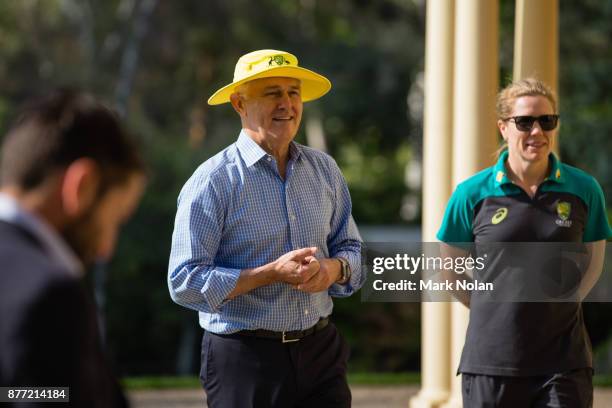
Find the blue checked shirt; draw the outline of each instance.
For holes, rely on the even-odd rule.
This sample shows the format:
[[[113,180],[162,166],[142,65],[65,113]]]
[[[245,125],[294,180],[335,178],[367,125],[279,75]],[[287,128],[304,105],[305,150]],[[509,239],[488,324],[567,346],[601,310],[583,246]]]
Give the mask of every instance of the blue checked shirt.
[[[242,131],[237,141],[201,165],[187,182],[179,195],[169,266],[168,283],[171,296],[176,303],[199,311],[200,325],[206,330],[216,333],[230,333],[245,329],[264,329],[276,331],[302,330],[311,327],[321,318],[331,314],[333,306],[331,296],[346,297],[361,287],[365,278],[361,270],[361,239],[351,214],[351,202],[347,186],[335,161],[328,154],[291,142],[285,180],[280,177],[275,160]],[[342,257],[348,260],[352,271],[350,282],[345,285],[334,284],[326,291],[315,293],[302,292],[285,283],[279,282],[257,288],[228,301],[227,296],[234,288],[242,269],[258,267],[273,261],[289,251],[316,245],[318,258]]]

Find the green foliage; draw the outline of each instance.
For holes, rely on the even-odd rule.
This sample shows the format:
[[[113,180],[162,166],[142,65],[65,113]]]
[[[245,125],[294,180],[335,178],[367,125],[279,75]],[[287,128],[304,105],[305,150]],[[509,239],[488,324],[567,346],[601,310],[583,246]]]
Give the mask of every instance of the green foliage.
[[[612,199],[612,166],[609,157],[612,152],[612,100],[610,96],[612,88],[612,61],[609,57],[609,40],[612,36],[612,27],[608,23],[612,17],[612,2],[591,1],[577,3],[566,1],[560,3],[560,53],[562,61],[559,66],[560,72],[560,112],[561,116],[560,145],[563,158],[570,163],[594,175],[605,190],[608,205]],[[567,36],[562,33],[572,33]]]
[[[348,144],[340,147],[336,157],[342,167],[346,181],[351,187],[351,195],[353,203],[353,211],[357,222],[365,224],[387,223],[388,224],[401,222],[398,209],[398,204],[407,190],[404,184],[404,176],[406,164],[412,159],[412,150],[407,142],[401,142],[394,152],[382,153],[380,145],[382,136],[378,128],[373,126],[364,130],[361,144]]]

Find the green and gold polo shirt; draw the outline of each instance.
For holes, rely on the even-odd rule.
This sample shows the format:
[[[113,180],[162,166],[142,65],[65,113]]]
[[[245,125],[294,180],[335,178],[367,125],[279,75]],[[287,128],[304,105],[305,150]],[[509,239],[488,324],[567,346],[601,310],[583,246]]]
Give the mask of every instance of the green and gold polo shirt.
[[[593,177],[583,171],[560,162],[553,153],[548,157],[552,164],[550,174],[540,186],[532,199],[522,188],[513,184],[507,177],[505,165],[508,155],[506,150],[500,157],[496,165],[482,171],[458,185],[448,204],[442,225],[437,235],[438,240],[445,242],[571,242],[590,242],[606,239],[612,235],[606,216],[604,197],[601,187]]]
[[[598,241],[612,236],[612,232],[607,219],[603,192],[596,180],[585,172],[560,162],[553,153],[549,156],[551,172],[532,197],[508,179],[505,166],[508,155],[507,151],[500,156],[497,164],[480,172],[458,185],[450,199],[437,238],[446,243],[473,243],[477,246],[489,243],[511,242],[515,243],[568,242],[578,243]],[[497,302],[483,301],[481,296],[473,291],[470,306],[470,320],[460,364],[458,371],[477,374],[515,376],[543,375],[579,368],[592,367],[592,356],[590,343],[584,324],[581,304],[576,302]],[[509,251],[504,262],[490,262],[489,276],[510,276],[510,283],[518,287],[523,284],[518,277],[531,274],[530,265],[510,257]],[[556,271],[546,271],[554,275]]]

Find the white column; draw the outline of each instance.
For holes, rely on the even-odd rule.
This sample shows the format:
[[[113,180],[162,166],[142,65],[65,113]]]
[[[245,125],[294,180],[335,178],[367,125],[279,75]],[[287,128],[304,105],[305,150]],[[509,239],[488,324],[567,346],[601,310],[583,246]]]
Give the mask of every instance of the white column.
[[[517,0],[515,10],[515,28],[513,74],[513,81],[528,77],[535,77],[545,82],[558,96],[558,68],[559,54],[558,31],[559,7],[558,0]],[[555,143],[554,150],[559,154],[559,144]]]
[[[422,232],[423,242],[433,242],[443,216],[446,204],[451,192],[451,180],[452,124],[454,0],[428,0],[427,5],[425,66],[424,139],[423,205]],[[450,308],[448,303],[423,302],[422,306],[421,373],[421,390],[410,402],[410,407],[415,408],[437,407],[448,398],[450,386],[448,372],[450,368]]]
[[[558,63],[559,55],[558,32],[558,23],[559,9],[558,0],[516,0],[513,77],[514,81],[526,77],[534,76],[545,82],[556,92],[558,87]]]
[[[493,155],[498,143],[496,128],[495,99],[498,87],[499,68],[498,63],[498,33],[499,5],[498,0],[461,0],[456,3],[455,41],[454,111],[453,118],[453,184],[456,185],[485,167],[492,165],[494,161]],[[464,342],[469,316],[468,309],[458,302],[452,304],[451,367],[448,373],[451,383],[451,398],[442,407],[449,408],[462,406],[460,377],[455,376]]]

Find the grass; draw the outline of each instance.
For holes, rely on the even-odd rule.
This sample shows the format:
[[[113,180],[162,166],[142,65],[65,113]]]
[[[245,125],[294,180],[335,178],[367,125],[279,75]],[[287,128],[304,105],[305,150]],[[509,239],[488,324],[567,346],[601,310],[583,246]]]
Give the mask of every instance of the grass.
[[[355,385],[395,385],[418,384],[420,383],[420,373],[416,372],[403,372],[399,373],[383,372],[358,372],[356,373],[348,373],[348,379],[349,383]]]
[[[148,376],[144,377],[127,377],[122,380],[123,386],[128,390],[159,389],[177,389],[200,388],[199,378],[195,376],[176,377],[168,376]],[[348,376],[349,383],[357,385],[389,385],[418,384],[420,381],[420,374],[411,372],[399,373],[382,373],[361,372],[357,373],[350,373]]]
[[[177,377],[167,376],[148,376],[146,377],[127,377],[122,380],[122,385],[128,390],[159,389],[176,389],[199,388],[201,387],[198,377],[194,376]]]
[[[168,376],[151,376],[147,377],[129,377],[122,380],[123,386],[128,390],[165,389],[178,389],[201,388],[199,378],[195,376],[178,377]],[[420,383],[420,373],[416,372],[388,373],[362,372],[356,373],[349,373],[348,378],[350,384],[357,385],[392,386],[401,385],[414,385]],[[612,375],[596,375],[594,378],[594,385],[598,387],[612,387]]]
[[[595,375],[593,380],[594,386],[601,387],[612,387],[612,374],[603,374],[601,375]]]

